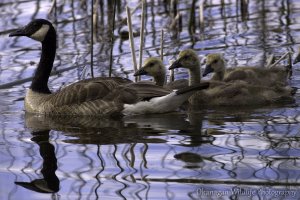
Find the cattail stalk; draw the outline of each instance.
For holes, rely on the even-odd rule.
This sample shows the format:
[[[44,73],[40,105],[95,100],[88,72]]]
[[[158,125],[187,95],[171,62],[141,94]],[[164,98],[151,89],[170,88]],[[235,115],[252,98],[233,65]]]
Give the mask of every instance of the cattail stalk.
[[[204,29],[204,4],[202,0],[200,1],[199,2],[199,19],[200,31],[203,31]]]
[[[133,35],[132,29],[131,14],[130,9],[127,5],[126,7],[127,17],[127,23],[129,31],[129,36],[131,52],[133,64],[134,72],[138,71],[137,70],[137,64],[135,52],[134,40]],[[136,82],[137,80],[137,76],[135,80]]]
[[[91,10],[92,8],[91,13],[91,50],[90,48],[91,54],[91,77],[94,78],[93,62],[93,46],[94,42],[93,44],[94,36],[94,25],[93,27],[94,21],[94,1],[92,0],[91,5],[92,3]]]
[[[109,69],[109,77],[111,77],[112,73],[113,56],[113,52],[114,36],[115,22],[116,6],[116,1],[118,0],[114,0],[113,16],[112,32],[111,39],[111,48],[110,55],[110,59],[109,64],[110,62]]]
[[[145,21],[145,7],[146,3],[145,0],[142,0],[142,16],[140,32],[140,39],[139,56],[139,70],[142,66],[142,61],[143,51],[144,41],[144,37]],[[138,79],[139,81],[141,77],[139,75]]]

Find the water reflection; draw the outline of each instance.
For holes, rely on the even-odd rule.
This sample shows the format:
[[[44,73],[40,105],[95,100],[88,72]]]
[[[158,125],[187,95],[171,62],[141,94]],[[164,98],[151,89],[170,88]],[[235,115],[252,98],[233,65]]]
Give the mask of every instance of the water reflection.
[[[52,141],[56,144],[56,156],[58,159],[58,176],[61,180],[62,190],[66,189],[65,181],[70,182],[71,191],[83,197],[91,195],[99,196],[109,189],[108,196],[116,192],[118,196],[128,196],[136,197],[149,192],[151,188],[148,182],[144,179],[155,171],[159,174],[171,172],[172,169],[161,169],[161,171],[157,171],[159,167],[166,168],[165,164],[171,155],[168,155],[173,148],[167,143],[170,139],[169,137],[176,137],[176,133],[180,134],[181,140],[184,144],[188,143],[188,131],[195,128],[189,124],[184,114],[170,113],[171,114],[126,117],[122,119],[111,119],[80,117],[76,118],[60,117],[53,117],[41,115],[25,114],[26,125],[32,132],[33,137],[30,139],[37,143],[42,150],[40,144],[48,146],[50,149],[46,157],[41,154],[44,159],[44,164],[49,164],[51,156],[52,166],[56,166],[56,162],[53,146],[48,142],[49,136],[49,129],[52,129],[50,135],[56,132],[60,134],[56,139],[64,143]],[[18,182],[17,184],[34,191],[41,192],[41,185],[46,179],[45,172],[52,173],[52,183],[50,179],[48,185],[59,183],[55,178],[55,167],[48,166],[46,170],[43,166],[42,173],[45,179],[39,179],[35,180],[30,183]],[[79,184],[84,188],[92,187],[97,189],[94,194],[87,192],[76,187],[74,187]],[[45,183],[42,192],[51,192],[50,189],[45,189]],[[153,158],[154,152],[160,152],[158,157]],[[174,131],[168,133],[168,130],[173,128]],[[75,159],[74,157],[80,157],[80,160]],[[33,149],[32,144],[28,148]],[[45,161],[48,156],[49,162]],[[115,189],[111,188],[113,183]],[[26,167],[20,171],[25,171]]]
[[[148,143],[167,142],[164,140],[152,138],[150,136],[156,136],[163,131],[170,130],[170,129],[182,131],[193,128],[186,120],[184,115],[179,115],[176,113],[156,115],[136,116],[130,116],[119,119],[99,118],[78,116],[80,117],[68,116],[49,116],[26,113],[25,117],[26,119],[26,125],[28,128],[39,129],[51,129],[65,132],[66,137],[67,136],[75,137],[74,141],[70,140],[64,140],[64,142],[73,142],[83,144],[119,144],[135,142],[140,143],[146,142]]]
[[[300,195],[296,192],[296,188],[300,186],[298,182],[300,173],[298,169],[299,161],[298,157],[300,149],[298,140],[295,136],[298,132],[288,132],[299,126],[298,122],[292,123],[282,123],[280,127],[268,116],[261,115],[260,127],[250,115],[264,113],[245,111],[234,112],[229,116],[221,112],[211,111],[211,115],[207,113],[189,113],[189,115],[175,113],[142,117],[128,117],[123,119],[67,118],[56,118],[38,115],[25,115],[26,125],[31,131],[31,136],[18,137],[18,143],[22,144],[20,148],[25,152],[24,157],[28,162],[16,166],[20,170],[13,172],[19,185],[37,192],[56,192],[62,198],[67,198],[76,194],[82,198],[97,197],[104,197],[108,198],[116,195],[123,198],[156,198],[157,192],[166,199],[184,198],[187,193],[193,199],[214,199],[212,192],[227,191],[225,197],[238,199],[248,190],[253,191],[258,198],[265,198],[268,192],[290,192],[288,197]],[[35,155],[34,151],[40,151],[41,156]],[[33,168],[36,174],[32,177],[32,171],[29,166]],[[20,180],[28,181],[28,177],[32,180],[29,184]],[[39,168],[43,178],[35,178],[40,175]],[[28,142],[27,137],[35,143]],[[17,189],[17,194],[23,190]],[[236,192],[229,194],[232,189]],[[61,187],[58,192],[58,183]],[[14,164],[17,164],[17,156]]]
[[[55,193],[59,191],[59,180],[55,173],[57,169],[57,160],[55,154],[55,149],[53,145],[49,142],[49,130],[45,130],[47,131],[38,131],[32,132],[32,136],[34,136],[30,139],[35,142],[39,147],[39,151],[41,156],[43,160],[43,163],[41,171],[43,178],[41,179],[36,179],[30,182],[15,182],[15,184],[19,185],[25,188],[36,192],[45,193]]]

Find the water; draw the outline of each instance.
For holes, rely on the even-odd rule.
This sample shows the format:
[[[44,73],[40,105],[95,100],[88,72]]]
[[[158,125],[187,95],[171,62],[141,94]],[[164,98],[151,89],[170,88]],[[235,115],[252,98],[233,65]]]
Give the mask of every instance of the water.
[[[0,91],[0,129],[0,199],[218,199],[300,199],[299,122],[299,93],[295,95],[296,104],[271,107],[255,108],[205,109],[158,115],[126,117],[121,119],[55,118],[25,114],[23,110],[23,98],[30,81],[19,84],[12,84]],[[164,49],[165,54],[164,62],[175,58],[180,49],[193,48],[201,55],[213,52],[222,52],[230,65],[243,65],[257,66],[263,63],[268,54],[274,54],[277,59],[287,51],[296,52],[300,37],[298,32],[300,21],[300,2],[296,0],[249,1],[247,13],[241,13],[240,1],[206,1],[204,10],[205,20],[204,35],[200,34],[198,24],[198,10],[196,10],[196,30],[193,38],[188,30],[189,10],[193,1],[181,1],[177,5],[183,17],[183,30],[176,38],[173,31],[166,31]],[[55,22],[54,13],[47,14],[52,5],[51,1],[18,1],[6,0],[1,2],[0,41],[0,85],[31,77],[40,56],[40,44],[27,38],[9,38],[8,33],[14,29],[24,25],[34,18],[47,18]],[[53,91],[62,86],[80,79],[83,70],[90,65],[90,22],[87,15],[90,11],[90,5],[85,6],[76,1],[57,1],[57,14],[58,47],[54,70],[69,69],[50,78],[50,86]],[[160,31],[163,26],[165,30],[170,23],[163,1],[148,1],[144,58],[159,55]],[[111,17],[108,9],[111,5],[104,2],[103,18],[99,15],[99,31],[94,46],[94,57],[95,75],[100,76],[107,76],[109,72],[110,33],[111,29],[109,25]],[[121,40],[119,32],[127,29],[119,22],[126,17],[125,1],[121,1],[115,33],[113,76],[120,76],[133,79],[133,71],[128,40]],[[289,81],[292,86],[299,88],[299,65],[294,65],[293,74]],[[41,193],[36,186],[29,189],[25,182],[33,182],[39,185],[45,184],[48,191],[58,191],[54,193]],[[133,27],[135,32],[139,32],[140,8],[133,16]],[[175,78],[187,78],[186,70],[178,70]],[[138,1],[130,1],[129,5],[132,9],[137,5]],[[89,76],[88,67],[85,75]],[[140,43],[137,36],[135,42]]]

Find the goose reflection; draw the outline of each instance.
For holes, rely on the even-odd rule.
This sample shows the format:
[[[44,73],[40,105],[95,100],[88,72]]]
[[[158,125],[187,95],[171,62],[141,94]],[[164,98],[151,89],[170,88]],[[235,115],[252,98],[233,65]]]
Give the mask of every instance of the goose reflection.
[[[59,180],[55,173],[57,169],[57,160],[55,154],[55,149],[53,145],[49,142],[49,130],[45,130],[41,131],[33,131],[32,134],[34,136],[30,139],[34,142],[39,146],[39,150],[40,154],[43,159],[43,165],[41,171],[43,178],[39,179],[36,179],[30,182],[15,182],[15,184],[23,187],[30,190],[41,193],[55,193],[59,191]]]
[[[31,114],[27,113],[25,114],[26,121],[26,127],[37,130],[50,130],[63,131],[65,136],[71,136],[63,142],[82,144],[95,144],[99,145],[112,144],[137,143],[166,143],[165,139],[154,137],[159,135],[163,132],[166,132],[173,129],[179,133],[189,134],[194,128],[186,118],[186,116],[177,113],[173,113],[157,115],[135,116],[125,117],[121,119],[98,118],[84,117],[51,116]]]

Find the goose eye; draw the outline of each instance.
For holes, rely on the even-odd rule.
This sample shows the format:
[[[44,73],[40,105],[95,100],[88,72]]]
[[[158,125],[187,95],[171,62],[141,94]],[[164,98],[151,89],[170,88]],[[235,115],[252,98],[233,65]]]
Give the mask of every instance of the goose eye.
[[[30,24],[30,26],[27,26],[30,28],[34,30],[39,28],[39,25],[36,23],[32,23],[34,24]]]
[[[38,24],[34,22],[32,25],[33,27],[37,27],[38,25]]]
[[[213,62],[215,65],[218,61],[219,60],[214,60]]]

